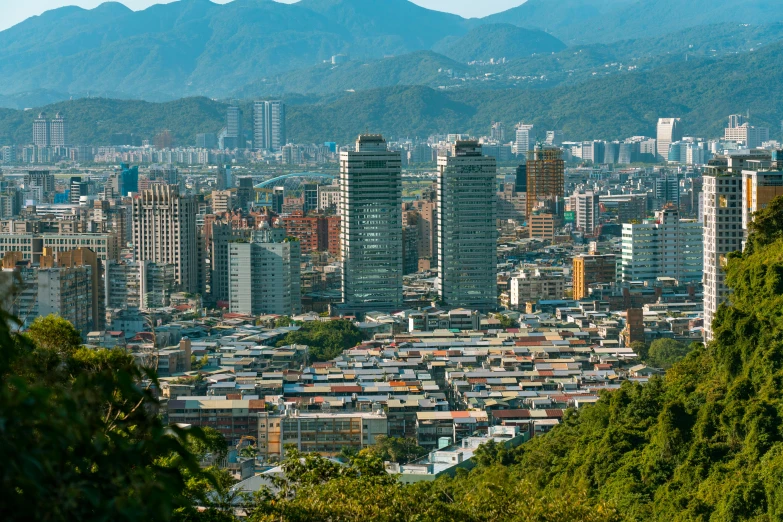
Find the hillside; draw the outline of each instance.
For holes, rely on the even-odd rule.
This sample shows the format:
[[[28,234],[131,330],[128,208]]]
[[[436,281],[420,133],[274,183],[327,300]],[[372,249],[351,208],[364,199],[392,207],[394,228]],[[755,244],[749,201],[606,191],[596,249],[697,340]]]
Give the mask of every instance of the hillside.
[[[432,49],[458,62],[487,61],[493,58],[497,60],[501,58],[511,59],[525,57],[541,53],[551,53],[563,50],[566,46],[558,39],[542,31],[525,29],[509,24],[485,24],[475,28],[460,38],[455,37],[444,39]]]
[[[353,60],[338,65],[324,64],[311,68],[281,74],[274,77],[252,83],[235,92],[233,96],[241,99],[290,93],[307,93],[322,94],[335,93],[351,90],[357,91],[382,87],[413,85],[421,85],[436,86],[451,83],[453,74],[462,75],[468,70],[468,66],[431,51],[417,51],[409,54],[374,60]]]
[[[354,0],[322,0],[285,4],[267,0],[238,0],[225,4],[215,4],[207,0],[181,0],[135,12],[117,3],[106,3],[92,10],[70,7],[52,10],[0,32],[0,94],[10,95],[36,89],[46,89],[76,95],[105,95],[162,100],[197,94],[213,96],[226,96],[243,85],[287,71],[313,66],[340,52],[356,58],[376,58],[426,49],[445,36],[465,34],[464,19],[457,16],[421,8],[405,0],[391,0],[378,4]]]
[[[693,0],[686,2],[679,0],[529,0],[519,6],[482,19],[480,23],[509,23],[523,27],[536,28],[549,32],[568,44],[605,43],[635,38],[655,37],[693,27],[721,23],[738,23],[761,24],[783,21],[783,3],[769,0]]]
[[[620,139],[634,135],[654,135],[657,119],[665,114],[682,117],[686,134],[707,137],[721,134],[728,114],[750,110],[755,124],[768,126],[774,139],[783,113],[783,108],[769,102],[783,97],[783,71],[776,67],[776,59],[783,50],[783,42],[753,52],[716,59],[704,58],[670,64],[648,71],[633,71],[544,90],[501,89],[495,90],[444,90],[418,86],[398,86],[319,96],[286,96],[289,138],[298,142],[351,141],[358,133],[370,130],[393,136],[424,136],[437,132],[469,132],[478,135],[485,134],[493,121],[502,121],[510,126],[521,120],[534,124],[541,139],[546,129],[563,128],[568,139]],[[48,112],[63,111],[71,121],[73,142],[84,143],[94,140],[105,143],[112,132],[132,132],[147,137],[164,128],[171,129],[180,145],[192,144],[197,132],[217,132],[223,125],[225,104],[202,98],[191,98],[160,104],[135,101],[80,99],[42,107]],[[39,109],[29,111],[0,110],[0,143],[28,143],[31,135],[32,120]],[[250,128],[251,108],[245,103],[246,128]]]

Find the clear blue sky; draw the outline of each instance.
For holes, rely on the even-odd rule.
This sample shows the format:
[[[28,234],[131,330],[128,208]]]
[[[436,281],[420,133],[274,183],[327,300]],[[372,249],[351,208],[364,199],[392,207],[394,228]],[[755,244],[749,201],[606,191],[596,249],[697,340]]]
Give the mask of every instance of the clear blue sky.
[[[37,15],[47,10],[68,5],[78,5],[85,8],[92,8],[100,4],[104,0],[0,0],[0,30],[10,27],[31,16]],[[415,3],[431,9],[455,13],[467,17],[479,17],[498,12],[523,3],[525,0],[411,0]],[[153,4],[160,3],[169,3],[165,0],[122,0],[122,3],[135,10],[143,9]],[[211,0],[217,3],[226,3],[230,0]],[[295,0],[281,0],[292,4]]]

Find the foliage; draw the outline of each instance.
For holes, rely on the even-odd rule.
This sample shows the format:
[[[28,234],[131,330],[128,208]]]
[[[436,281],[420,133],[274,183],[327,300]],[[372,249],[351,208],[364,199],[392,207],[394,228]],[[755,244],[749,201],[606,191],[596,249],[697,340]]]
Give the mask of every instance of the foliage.
[[[374,445],[364,448],[359,454],[363,456],[379,458],[382,461],[389,461],[404,464],[415,460],[427,454],[428,450],[418,445],[416,440],[412,438],[396,437],[378,436]]]
[[[328,361],[340,355],[344,350],[354,347],[362,341],[361,333],[351,321],[345,320],[335,320],[333,321],[311,321],[303,323],[297,331],[289,332],[276,346],[283,346],[297,344],[308,346],[308,356],[311,361]]]
[[[188,490],[188,480],[196,478],[205,482],[204,489],[213,489],[213,477],[200,471],[197,459],[190,449],[203,435],[197,428],[188,431],[164,425],[157,413],[159,405],[147,383],[158,387],[154,373],[143,373],[135,364],[132,355],[120,350],[93,350],[74,346],[78,339],[62,319],[49,317],[39,321],[29,335],[12,335],[7,326],[13,319],[0,311],[0,433],[1,485],[4,492],[0,497],[0,511],[5,521],[26,520],[169,520],[176,511],[194,505]],[[42,346],[34,345],[36,339],[42,342]]]
[[[42,349],[55,351],[66,356],[73,354],[82,344],[81,336],[71,323],[59,316],[53,315],[42,317],[37,317],[27,330],[27,334],[35,345]]]
[[[283,316],[276,319],[275,318],[274,326],[277,327],[285,327],[290,326],[295,323],[294,322],[289,316]]]
[[[496,314],[494,317],[500,321],[500,326],[504,329],[513,328],[518,326],[514,320],[508,316],[503,314]]]
[[[488,61],[493,58],[497,60],[503,58],[510,59],[530,56],[537,53],[549,54],[565,49],[565,44],[553,36],[543,31],[518,27],[510,24],[501,23],[481,25],[475,28],[459,39],[445,39],[435,46],[434,50],[460,62],[483,61]]]
[[[195,355],[191,355],[191,369],[195,371],[203,369],[205,367],[209,366],[209,358],[206,354],[199,359]]]
[[[683,359],[694,346],[689,347],[682,343],[672,339],[658,339],[653,341],[650,345],[646,359],[647,363],[654,367],[668,369],[675,363]]]

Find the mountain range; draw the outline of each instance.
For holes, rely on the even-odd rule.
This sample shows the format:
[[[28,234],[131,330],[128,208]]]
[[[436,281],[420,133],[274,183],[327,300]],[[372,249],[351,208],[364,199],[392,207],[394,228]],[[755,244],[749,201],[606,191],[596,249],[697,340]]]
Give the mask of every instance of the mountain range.
[[[96,96],[164,101],[189,96],[220,98],[276,92],[304,92],[297,79],[321,92],[321,79],[338,89],[417,84],[438,86],[437,69],[457,69],[453,64],[418,72],[410,78],[401,70],[399,82],[379,82],[371,77],[384,78],[383,67],[361,67],[357,64],[402,57],[409,62],[425,57],[429,62],[445,60],[420,53],[432,51],[461,64],[494,60],[541,60],[548,54],[568,51],[565,44],[581,46],[644,37],[659,38],[676,31],[709,23],[764,24],[783,18],[783,3],[776,0],[693,0],[686,3],[676,0],[529,0],[515,8],[480,19],[465,19],[456,15],[426,9],[406,0],[301,0],[294,4],[283,4],[270,0],[236,0],[223,5],[204,0],[182,0],[137,11],[110,1],[90,10],[73,7],[54,9],[0,32],[0,104],[11,107],[24,107],[72,97]],[[331,80],[329,61],[338,54],[355,63],[356,86],[345,87],[343,82]],[[713,33],[712,40],[718,46],[722,35]]]
[[[663,115],[682,117],[686,135],[719,136],[728,114],[750,111],[754,124],[769,126],[774,139],[783,116],[783,108],[769,101],[783,98],[783,71],[776,65],[783,48],[782,42],[763,47],[757,51],[715,58],[703,57],[663,65],[648,71],[638,71],[593,78],[577,84],[565,84],[548,89],[524,89],[512,88],[489,90],[462,89],[447,90],[418,85],[394,86],[322,95],[286,95],[288,133],[291,140],[302,143],[319,142],[330,139],[346,143],[368,129],[394,137],[423,136],[437,132],[462,132],[485,135],[492,121],[504,121],[510,129],[518,120],[533,123],[539,133],[552,128],[562,128],[569,139],[620,139],[633,135],[655,135],[656,120]],[[224,124],[226,103],[199,97],[162,103],[101,99],[77,99],[44,106],[43,110],[52,113],[61,111],[68,115],[73,143],[107,143],[111,133],[124,132],[149,137],[163,129],[171,130],[178,145],[194,144],[196,133],[218,131]],[[0,109],[0,143],[28,143],[35,111]],[[249,128],[252,109],[249,102],[240,102]]]

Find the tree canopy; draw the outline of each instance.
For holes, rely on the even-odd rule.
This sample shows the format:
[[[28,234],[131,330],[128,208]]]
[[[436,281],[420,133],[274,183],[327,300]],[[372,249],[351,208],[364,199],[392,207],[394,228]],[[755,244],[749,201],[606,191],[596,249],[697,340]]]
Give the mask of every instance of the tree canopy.
[[[309,346],[308,355],[310,361],[328,361],[340,355],[344,350],[354,347],[362,341],[361,333],[351,321],[345,320],[334,320],[332,321],[310,321],[303,323],[297,331],[289,332],[276,346],[283,346],[297,344]]]

